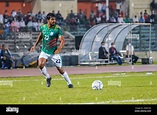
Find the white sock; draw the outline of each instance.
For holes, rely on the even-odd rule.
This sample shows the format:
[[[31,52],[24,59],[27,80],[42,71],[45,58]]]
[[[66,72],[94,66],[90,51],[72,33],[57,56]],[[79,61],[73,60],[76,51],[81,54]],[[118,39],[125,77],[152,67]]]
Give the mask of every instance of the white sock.
[[[43,69],[40,69],[42,74],[47,78],[50,78],[49,74],[48,74],[45,66],[44,65]]]
[[[72,83],[66,71],[62,74],[60,75],[66,80],[68,84],[72,84]]]

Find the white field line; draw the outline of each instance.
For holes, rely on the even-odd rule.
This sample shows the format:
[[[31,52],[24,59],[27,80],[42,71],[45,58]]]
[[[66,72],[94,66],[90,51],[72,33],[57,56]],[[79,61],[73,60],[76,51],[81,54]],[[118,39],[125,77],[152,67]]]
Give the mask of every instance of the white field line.
[[[96,102],[82,103],[66,103],[67,104],[119,104],[124,103],[122,104],[126,103],[130,103],[131,101],[131,103],[142,102],[146,102],[157,101],[157,98],[153,98],[155,99],[138,99],[134,100],[136,99],[124,100],[112,100],[100,102]],[[60,103],[60,104],[64,104],[64,103]]]
[[[146,102],[157,101],[157,98],[153,98],[155,99],[138,99],[134,100],[136,99],[124,100],[112,100],[100,102],[96,102],[82,103],[65,103],[68,104],[122,104],[133,103],[131,104],[138,102]],[[66,104],[64,103],[56,103],[59,104]],[[31,103],[34,104],[40,104],[38,103]],[[44,104],[48,104],[46,103],[41,103]],[[56,104],[55,102],[54,104]]]
[[[77,77],[77,78],[70,78],[75,80],[77,80],[77,79],[108,78],[112,77],[113,78],[113,77],[119,77],[119,76],[96,76],[96,77],[81,77],[79,78]],[[34,80],[9,80],[10,81],[16,82],[17,81],[17,82],[20,82],[20,81],[41,81],[41,79],[34,79]],[[64,80],[62,77],[61,78],[54,78],[52,77],[52,80]],[[123,76],[123,77],[126,77],[126,76]],[[5,80],[2,80],[2,81],[5,81]],[[43,78],[44,78],[44,77]],[[29,79],[29,78],[28,78]],[[45,79],[44,79],[45,80]]]
[[[129,77],[132,75],[128,75],[124,73],[121,74],[117,73],[117,74],[112,75],[114,76],[103,76],[89,77],[91,76],[87,77],[82,77],[78,78],[80,77],[72,78],[70,78],[75,80],[82,79],[89,79],[98,78],[96,79],[101,78],[110,78],[123,77]],[[41,79],[35,79],[33,80],[8,80],[11,81],[15,82],[28,81],[41,81]],[[61,77],[62,78],[53,78],[52,76],[52,80],[65,80]],[[142,76],[138,74],[137,74],[136,76]],[[148,75],[146,74],[144,75],[143,76],[143,77]],[[4,80],[0,80],[1,81],[6,81]],[[46,79],[42,80],[45,81],[45,80]],[[44,78],[44,77],[43,76],[43,78]],[[15,79],[16,79],[16,78],[15,77]],[[28,77],[28,79],[29,79],[29,78]]]
[[[157,101],[157,98],[153,98],[155,99],[137,99],[123,100],[111,100],[102,102],[92,103],[88,103],[91,104],[106,104],[119,103],[123,103],[136,102],[144,102],[149,101],[147,102],[152,101]]]
[[[122,104],[127,103],[125,104],[130,103],[142,102],[146,102],[157,101],[157,98],[153,98],[155,99],[138,99],[134,100],[136,99],[124,100],[112,100],[100,102],[96,102],[82,103],[65,103],[68,104],[120,104],[124,103]],[[59,104],[66,104],[64,103],[56,103]],[[38,103],[31,103],[34,104],[40,104]],[[44,104],[48,104],[46,103],[41,103]],[[54,104],[56,104],[55,102]]]

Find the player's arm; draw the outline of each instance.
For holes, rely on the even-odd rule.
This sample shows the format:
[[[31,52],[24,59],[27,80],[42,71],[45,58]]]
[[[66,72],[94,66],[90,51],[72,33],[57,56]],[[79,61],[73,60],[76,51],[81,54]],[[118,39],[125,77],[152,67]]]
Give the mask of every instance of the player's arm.
[[[58,39],[59,39],[60,43],[59,47],[57,49],[54,53],[56,54],[60,53],[65,43],[65,41],[64,36],[60,35]]]
[[[34,45],[30,50],[30,52],[33,52],[36,48],[36,47],[41,40],[42,38],[42,33],[40,32],[37,39],[35,44]]]

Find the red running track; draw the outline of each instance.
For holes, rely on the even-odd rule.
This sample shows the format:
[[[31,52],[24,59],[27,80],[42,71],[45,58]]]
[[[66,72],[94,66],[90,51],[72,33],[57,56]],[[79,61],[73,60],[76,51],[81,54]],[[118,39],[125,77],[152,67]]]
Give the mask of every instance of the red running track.
[[[153,64],[151,65],[147,64],[149,65],[129,65],[125,66],[113,65],[97,66],[66,66],[65,65],[64,70],[66,70],[68,74],[84,74],[95,73],[99,73],[116,72],[150,72],[157,71],[157,65]],[[20,68],[18,69],[4,70],[0,70],[0,77],[13,77],[30,76],[40,76],[42,75],[39,69],[37,68],[28,68],[24,69]],[[47,67],[47,70],[50,75],[59,75],[59,74],[56,68],[54,67]]]

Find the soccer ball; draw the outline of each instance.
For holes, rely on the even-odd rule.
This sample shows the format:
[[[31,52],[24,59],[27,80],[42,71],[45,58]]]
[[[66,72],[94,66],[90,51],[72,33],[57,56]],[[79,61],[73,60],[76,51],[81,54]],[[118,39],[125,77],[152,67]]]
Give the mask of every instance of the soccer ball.
[[[92,84],[92,89],[95,90],[102,90],[103,87],[103,83],[99,80],[95,80]]]

